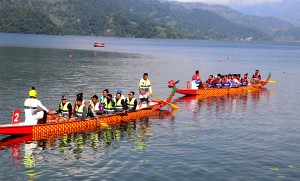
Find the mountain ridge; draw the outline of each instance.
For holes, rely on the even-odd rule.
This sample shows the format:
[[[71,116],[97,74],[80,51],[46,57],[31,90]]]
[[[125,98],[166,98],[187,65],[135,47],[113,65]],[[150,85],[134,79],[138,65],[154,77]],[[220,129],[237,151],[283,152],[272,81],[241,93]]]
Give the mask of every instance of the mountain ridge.
[[[250,40],[259,41],[300,41],[300,36],[294,36],[298,29],[289,24],[273,18],[250,17],[236,11],[228,9],[219,10],[215,7],[211,9],[200,7],[200,4],[189,4],[196,7],[188,7],[187,4],[174,2],[161,2],[157,0],[85,0],[3,0],[0,4],[0,17],[6,18],[6,22],[0,21],[0,31],[6,32],[74,35],[110,36],[119,37],[150,38],[185,39],[229,40],[240,41]],[[40,30],[23,31],[24,24],[23,21],[18,21],[19,16],[11,12],[10,17],[4,15],[8,13],[6,9],[13,7],[21,11],[23,7],[31,10],[36,16],[23,17],[24,21],[33,27],[48,26],[48,29],[35,28]],[[14,24],[8,24],[9,17]],[[43,18],[47,23],[42,23]],[[240,17],[244,17],[239,22]]]

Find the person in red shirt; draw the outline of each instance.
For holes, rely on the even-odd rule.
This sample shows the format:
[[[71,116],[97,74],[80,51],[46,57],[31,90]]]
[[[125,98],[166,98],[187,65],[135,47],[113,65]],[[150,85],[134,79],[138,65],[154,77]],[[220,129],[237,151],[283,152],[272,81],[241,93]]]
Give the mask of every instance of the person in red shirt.
[[[207,83],[208,87],[212,87],[213,85],[213,80],[214,82],[213,75],[210,75],[207,81],[206,80],[206,85]]]
[[[198,70],[196,70],[194,75],[192,77],[192,89],[196,89],[198,87],[202,86],[202,79],[201,78]]]
[[[261,75],[259,74],[259,70],[256,70],[252,77],[251,83],[254,84],[260,83],[261,81]]]

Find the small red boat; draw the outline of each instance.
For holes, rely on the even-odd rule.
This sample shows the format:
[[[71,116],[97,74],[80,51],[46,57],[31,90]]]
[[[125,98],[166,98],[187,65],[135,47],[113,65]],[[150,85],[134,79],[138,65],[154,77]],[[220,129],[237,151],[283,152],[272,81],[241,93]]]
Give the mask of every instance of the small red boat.
[[[94,45],[94,47],[105,47],[105,44],[103,43],[99,43],[95,42]]]

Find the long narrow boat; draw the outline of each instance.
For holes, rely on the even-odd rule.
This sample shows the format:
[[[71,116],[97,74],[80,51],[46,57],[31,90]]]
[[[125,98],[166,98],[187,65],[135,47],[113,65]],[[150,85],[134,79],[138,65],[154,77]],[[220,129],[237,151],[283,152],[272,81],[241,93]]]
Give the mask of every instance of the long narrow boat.
[[[271,75],[271,73],[269,73],[268,76],[268,78],[260,83],[255,84],[251,85],[234,87],[215,88],[209,88],[191,89],[178,89],[177,87],[176,92],[178,93],[186,95],[197,95],[205,97],[212,96],[222,96],[232,94],[238,94],[249,91],[258,90],[259,90],[270,81]]]
[[[21,123],[16,125],[10,124],[0,125],[0,134],[13,135],[27,135],[31,134],[33,140],[46,139],[55,135],[68,134],[79,132],[91,131],[99,128],[103,128],[120,124],[121,120],[127,122],[131,120],[138,119],[145,116],[151,116],[159,114],[161,108],[167,105],[172,99],[175,93],[176,89],[176,85],[171,85],[173,86],[168,86],[173,89],[168,98],[164,101],[157,101],[153,100],[150,104],[150,107],[124,113],[120,113],[104,115],[100,117],[90,118],[83,120],[76,120],[64,122],[56,123],[38,124],[32,125],[28,125]]]

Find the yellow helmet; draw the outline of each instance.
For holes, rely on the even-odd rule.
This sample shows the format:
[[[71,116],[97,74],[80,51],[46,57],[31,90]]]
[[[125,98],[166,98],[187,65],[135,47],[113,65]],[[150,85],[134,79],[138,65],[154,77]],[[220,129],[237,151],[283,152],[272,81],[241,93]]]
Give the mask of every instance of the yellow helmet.
[[[37,92],[34,88],[34,86],[29,92],[29,96],[32,97],[37,97]]]

